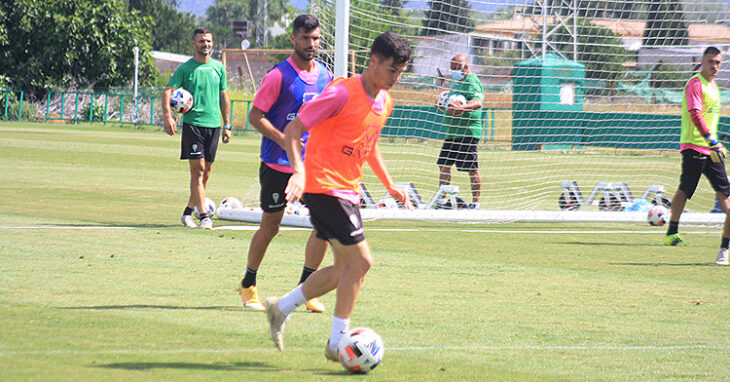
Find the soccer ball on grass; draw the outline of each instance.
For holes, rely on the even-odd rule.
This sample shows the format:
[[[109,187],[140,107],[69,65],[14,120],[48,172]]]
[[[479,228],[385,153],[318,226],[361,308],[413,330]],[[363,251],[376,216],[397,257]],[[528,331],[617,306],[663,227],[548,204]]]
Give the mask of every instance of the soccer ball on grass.
[[[376,332],[368,328],[360,327],[349,330],[338,343],[338,354],[341,363],[345,369],[352,373],[364,374],[370,371],[379,365],[382,359],[384,351],[384,345],[382,339]]]
[[[210,198],[206,198],[205,201],[205,207],[207,211],[210,215],[212,217],[215,213],[216,209],[216,205],[214,201]],[[198,206],[194,207],[193,214],[196,218],[200,219],[200,213],[197,208],[197,207]]]
[[[191,109],[193,105],[193,98],[192,94],[183,88],[180,88],[173,91],[170,100],[170,106],[173,111],[177,113],[185,113]]]
[[[220,203],[218,209],[239,209],[243,208],[243,206],[240,200],[234,197],[230,196],[223,199]]]
[[[668,219],[670,214],[668,209],[661,205],[655,205],[650,208],[648,213],[647,218],[648,223],[652,226],[661,226],[665,225]]]

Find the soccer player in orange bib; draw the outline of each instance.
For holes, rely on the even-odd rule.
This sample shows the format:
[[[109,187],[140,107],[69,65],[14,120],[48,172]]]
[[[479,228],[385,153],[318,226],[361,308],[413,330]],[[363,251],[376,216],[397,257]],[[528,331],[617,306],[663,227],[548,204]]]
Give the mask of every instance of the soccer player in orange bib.
[[[360,194],[359,183],[362,177],[362,168],[365,161],[394,198],[408,207],[412,208],[408,193],[396,187],[387,170],[377,143],[381,131],[393,109],[392,99],[388,91],[399,79],[410,59],[411,51],[407,41],[397,34],[387,32],[377,36],[372,44],[368,68],[362,75],[333,81],[316,99],[305,104],[296,118],[286,126],[284,144],[293,172],[285,191],[287,200],[292,201],[303,199],[310,211],[311,221],[321,239],[329,241],[334,255],[334,265],[317,270],[303,283],[282,297],[270,297],[264,301],[272,339],[279,350],[283,350],[283,332],[286,320],[292,311],[310,299],[320,296],[336,288],[337,294],[331,333],[324,352],[327,359],[338,363],[337,348],[338,342],[349,328],[350,317],[366,274],[374,261],[364,235],[359,208]],[[302,161],[300,140],[305,131],[309,131],[309,140],[306,147],[306,161]]]

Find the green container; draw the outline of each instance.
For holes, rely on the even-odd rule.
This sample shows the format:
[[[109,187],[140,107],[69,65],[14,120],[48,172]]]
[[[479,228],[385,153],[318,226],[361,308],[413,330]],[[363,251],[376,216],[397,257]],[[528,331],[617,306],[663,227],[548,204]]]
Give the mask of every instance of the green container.
[[[550,53],[544,59],[534,58],[517,63],[513,69],[513,100],[512,145],[513,150],[540,150],[549,146],[555,148],[573,147],[580,144],[582,128],[575,117],[576,112],[583,112],[583,104],[585,73],[585,66],[577,62],[564,59],[557,55]]]

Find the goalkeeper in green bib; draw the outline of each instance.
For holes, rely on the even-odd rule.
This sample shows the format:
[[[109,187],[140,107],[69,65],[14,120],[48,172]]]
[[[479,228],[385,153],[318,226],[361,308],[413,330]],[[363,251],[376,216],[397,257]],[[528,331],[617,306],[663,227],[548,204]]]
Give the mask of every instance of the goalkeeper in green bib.
[[[702,173],[706,176],[716,193],[721,210],[726,214],[722,236],[721,247],[716,261],[717,265],[728,265],[728,248],[730,240],[730,217],[727,213],[730,206],[730,187],[724,163],[726,152],[725,148],[717,139],[717,129],[721,105],[719,91],[714,79],[719,72],[722,62],[721,52],[716,47],[708,47],[703,53],[700,73],[691,77],[685,86],[682,99],[682,111],[680,149],[682,160],[682,170],[679,186],[672,200],[670,222],[663,244],[674,246],[685,246],[689,245],[678,233],[679,221],[687,200],[693,196]]]

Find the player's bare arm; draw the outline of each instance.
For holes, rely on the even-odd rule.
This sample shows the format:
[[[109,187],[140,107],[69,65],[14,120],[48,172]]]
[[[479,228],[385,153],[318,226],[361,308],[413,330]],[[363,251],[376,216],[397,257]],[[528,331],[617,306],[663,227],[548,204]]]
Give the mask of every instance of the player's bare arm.
[[[249,113],[249,123],[258,131],[263,135],[280,145],[281,147],[286,149],[284,141],[284,134],[275,127],[265,116],[263,111],[254,106],[253,106]]]
[[[224,127],[226,126],[231,127],[230,114],[230,100],[226,90],[222,90],[220,93],[220,108]],[[232,130],[224,128],[222,136],[222,142],[225,144],[231,141],[232,134]]]
[[[296,118],[287,125],[284,131],[284,143],[283,147],[286,151],[293,172],[286,187],[285,192],[287,201],[292,202],[299,201],[303,195],[305,182],[305,171],[301,154],[302,147],[301,138],[306,128],[299,118]]]
[[[161,98],[163,115],[163,119],[164,131],[169,135],[174,135],[176,131],[176,126],[177,124],[170,107],[170,101],[171,95],[174,90],[174,88],[170,86],[166,86],[162,93]]]

